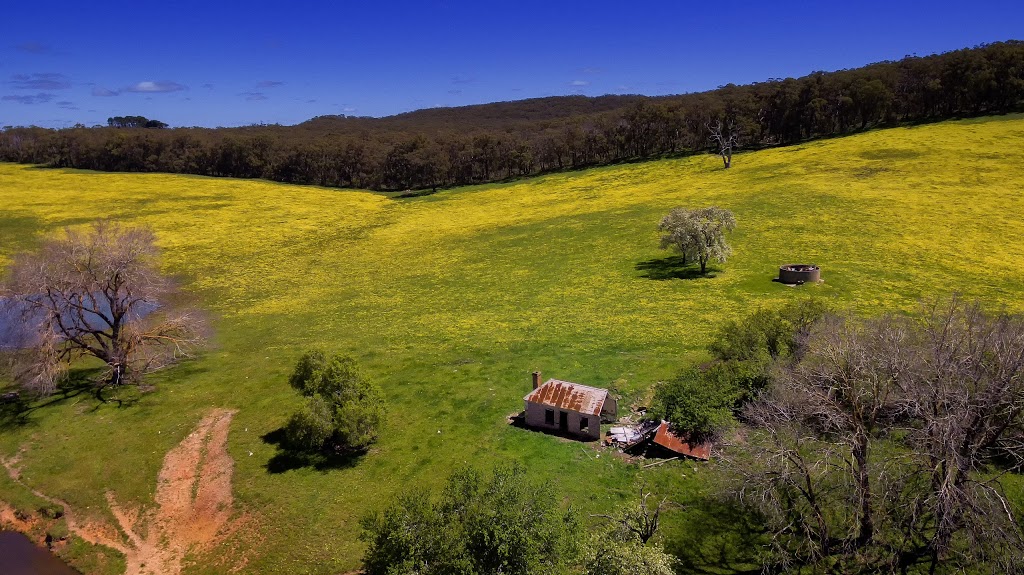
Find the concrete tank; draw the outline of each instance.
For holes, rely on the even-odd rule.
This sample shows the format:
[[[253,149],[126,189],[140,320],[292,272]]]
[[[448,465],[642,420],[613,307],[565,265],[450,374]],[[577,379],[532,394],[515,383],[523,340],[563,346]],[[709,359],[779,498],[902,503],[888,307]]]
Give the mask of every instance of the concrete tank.
[[[780,266],[779,277],[779,282],[786,284],[800,284],[820,281],[820,269],[817,265],[811,264],[786,264]]]

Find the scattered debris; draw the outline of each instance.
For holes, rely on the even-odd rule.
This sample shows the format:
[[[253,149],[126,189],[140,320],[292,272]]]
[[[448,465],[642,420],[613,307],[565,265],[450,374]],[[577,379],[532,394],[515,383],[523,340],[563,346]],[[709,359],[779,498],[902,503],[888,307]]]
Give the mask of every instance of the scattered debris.
[[[677,456],[666,459],[661,460],[642,466],[642,469],[646,469],[648,468],[657,466],[667,462],[676,460],[681,457]]]
[[[609,431],[605,441],[606,445],[617,447],[624,452],[647,457],[668,457],[668,459],[644,467],[649,467],[684,457],[705,461],[709,460],[712,447],[711,442],[691,442],[688,434],[678,434],[671,431],[668,422],[647,420],[633,425],[624,425],[612,427]]]

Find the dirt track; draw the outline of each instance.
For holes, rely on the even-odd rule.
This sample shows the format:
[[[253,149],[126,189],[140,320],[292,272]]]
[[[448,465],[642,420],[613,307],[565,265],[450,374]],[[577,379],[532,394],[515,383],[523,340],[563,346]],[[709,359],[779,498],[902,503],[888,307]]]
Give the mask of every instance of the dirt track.
[[[186,554],[202,553],[231,533],[236,526],[231,520],[233,509],[231,485],[233,462],[226,450],[229,427],[235,411],[214,410],[201,420],[196,429],[166,455],[157,482],[154,507],[146,509],[129,507],[118,503],[114,492],[106,491],[106,498],[117,525],[93,521],[85,523],[67,503],[36,492],[38,496],[64,506],[68,530],[87,541],[115,549],[126,556],[126,575],[177,575],[181,573]],[[17,469],[8,460],[5,464],[13,479],[18,480]]]

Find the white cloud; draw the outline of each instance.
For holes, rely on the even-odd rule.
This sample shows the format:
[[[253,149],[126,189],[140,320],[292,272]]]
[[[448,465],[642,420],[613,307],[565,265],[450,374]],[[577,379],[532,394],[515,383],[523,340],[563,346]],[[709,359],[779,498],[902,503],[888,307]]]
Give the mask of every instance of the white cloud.
[[[132,86],[125,88],[124,91],[142,93],[163,93],[187,90],[187,86],[175,82],[161,81],[142,81]]]

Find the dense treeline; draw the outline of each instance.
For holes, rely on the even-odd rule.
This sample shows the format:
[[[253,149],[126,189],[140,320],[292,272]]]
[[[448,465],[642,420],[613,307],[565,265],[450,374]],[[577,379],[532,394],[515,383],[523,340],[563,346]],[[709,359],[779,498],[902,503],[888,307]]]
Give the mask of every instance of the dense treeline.
[[[704,93],[659,97],[629,96],[557,97],[456,108],[429,109],[383,118],[323,116],[295,126],[252,126],[240,128],[180,128],[159,130],[117,127],[55,129],[9,127],[0,132],[0,160],[109,171],[150,171],[267,179],[285,182],[389,190],[421,189],[486,182],[544,172],[710,150],[709,125],[721,125],[732,132],[739,147],[747,149],[789,144],[808,139],[845,134],[877,126],[1020,110],[1024,101],[1024,41],[1009,41],[925,57],[911,57],[838,72],[817,72],[798,79],[776,79],[744,86],[729,85]]]

